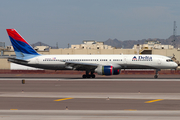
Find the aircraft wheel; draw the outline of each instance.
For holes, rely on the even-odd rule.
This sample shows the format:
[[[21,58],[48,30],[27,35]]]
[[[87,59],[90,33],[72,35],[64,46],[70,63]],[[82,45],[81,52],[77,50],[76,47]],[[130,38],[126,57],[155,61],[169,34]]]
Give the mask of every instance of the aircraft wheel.
[[[158,75],[155,75],[154,78],[157,79],[158,77]]]
[[[88,76],[84,75],[83,74],[82,78],[86,78]]]
[[[91,75],[92,78],[96,78],[95,77],[94,73],[93,75]]]

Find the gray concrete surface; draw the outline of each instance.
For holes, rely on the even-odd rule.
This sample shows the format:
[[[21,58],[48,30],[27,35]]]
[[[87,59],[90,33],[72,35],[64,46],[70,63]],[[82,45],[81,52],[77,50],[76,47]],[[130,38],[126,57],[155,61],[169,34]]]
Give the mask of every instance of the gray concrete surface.
[[[86,93],[84,92],[93,93],[143,93],[180,93],[180,81],[176,81],[176,79],[164,79],[164,81],[153,81],[144,79],[135,81],[130,79],[126,81],[125,79],[123,80],[116,80],[114,81],[110,79],[102,80],[89,80],[83,79],[81,80],[77,79],[73,79],[49,80],[45,80],[38,79],[40,80],[25,80],[25,84],[22,84],[22,80],[0,80],[0,92],[21,92],[23,89],[25,93],[26,92],[75,92]]]
[[[59,119],[66,120],[71,119],[71,120],[75,119],[90,120],[94,119],[101,120],[108,120],[110,119],[115,120],[120,119],[131,120],[129,119],[138,120],[146,120],[153,119],[151,120],[171,119],[175,120],[180,118],[180,80],[178,79],[116,79],[86,79],[74,79],[65,78],[67,79],[60,78],[40,79],[42,78],[34,79],[30,78],[25,80],[25,84],[22,84],[21,78],[12,79],[10,78],[1,78],[0,83],[0,120],[12,120],[10,119],[18,120],[27,119],[25,120],[36,119],[34,120],[43,119],[45,120],[50,119],[55,120]],[[145,103],[148,101],[156,100],[161,98],[161,100],[149,103]],[[55,101],[53,100],[62,99],[66,98],[72,98],[67,100]]]
[[[58,78],[66,79],[70,78],[68,79],[83,79],[82,76],[82,74],[24,74],[20,73],[18,74],[0,74],[0,78],[55,78],[59,79]],[[119,75],[114,75],[108,76],[96,75],[96,78],[99,79],[154,79],[154,74],[138,74],[140,75],[136,74],[121,74]],[[178,79],[180,78],[180,74],[160,74],[158,78],[159,79]]]
[[[9,110],[13,109],[24,110],[66,110],[64,109],[73,110],[180,110],[179,100],[170,100],[162,99],[159,101],[148,103],[146,103],[153,100],[151,99],[114,99],[108,98],[110,99],[104,98],[106,99],[100,98],[72,98],[68,99],[64,98],[57,97],[59,98],[48,98],[30,97],[1,97],[0,102],[0,110]],[[67,100],[62,100],[65,99]]]

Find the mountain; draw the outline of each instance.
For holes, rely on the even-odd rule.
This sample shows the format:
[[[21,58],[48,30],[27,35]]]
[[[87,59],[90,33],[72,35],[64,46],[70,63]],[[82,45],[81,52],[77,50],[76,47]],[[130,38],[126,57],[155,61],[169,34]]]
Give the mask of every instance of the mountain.
[[[157,41],[161,42],[162,45],[172,45],[172,41],[174,40],[174,36],[173,35],[168,38],[166,39],[161,39],[157,38],[153,39],[149,38],[150,39],[135,40],[126,40],[122,41],[117,39],[110,39],[110,38],[104,42],[105,45],[109,45],[117,48],[131,48],[129,49],[133,48],[134,45],[141,44],[145,44],[146,41]],[[38,42],[30,45],[33,47],[38,46],[48,46],[52,48],[53,49],[57,49],[57,47],[55,46],[51,46],[47,44],[40,42]],[[179,36],[176,36],[175,40],[175,44],[176,46],[174,47],[179,47],[180,49],[180,35],[178,35]]]
[[[123,41],[116,39],[110,39],[110,38],[104,42],[104,44],[112,46],[118,48],[134,48],[132,47],[136,44],[143,44],[147,41],[157,41],[161,42],[162,45],[172,45],[172,41],[174,40],[174,36],[171,36],[167,39],[160,39],[158,38],[154,39],[148,38],[150,39],[135,40],[127,40]],[[176,35],[175,41],[176,47],[179,47],[180,45],[180,35],[178,35],[177,37]]]

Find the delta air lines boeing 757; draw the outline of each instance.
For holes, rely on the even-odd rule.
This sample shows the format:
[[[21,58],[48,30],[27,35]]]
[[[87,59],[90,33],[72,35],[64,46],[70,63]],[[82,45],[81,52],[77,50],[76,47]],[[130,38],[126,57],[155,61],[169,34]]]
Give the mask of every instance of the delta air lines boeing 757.
[[[16,55],[16,57],[14,58],[8,58],[8,61],[18,64],[38,68],[54,70],[73,70],[86,71],[86,74],[82,75],[83,78],[95,78],[95,74],[93,73],[96,73],[100,75],[116,75],[120,74],[121,69],[155,69],[156,71],[154,78],[158,78],[158,71],[162,69],[176,69],[178,65],[174,62],[173,62],[171,58],[165,56],[157,55],[42,55],[36,52],[26,40],[14,29],[7,29],[8,34]]]

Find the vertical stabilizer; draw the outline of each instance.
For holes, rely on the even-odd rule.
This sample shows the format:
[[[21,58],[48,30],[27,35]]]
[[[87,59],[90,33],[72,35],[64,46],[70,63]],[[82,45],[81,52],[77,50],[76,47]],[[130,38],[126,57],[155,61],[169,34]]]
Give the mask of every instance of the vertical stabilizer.
[[[28,43],[27,43],[25,39],[14,29],[6,29],[8,34],[13,47],[17,57],[27,57],[40,55],[31,47],[32,46]]]

